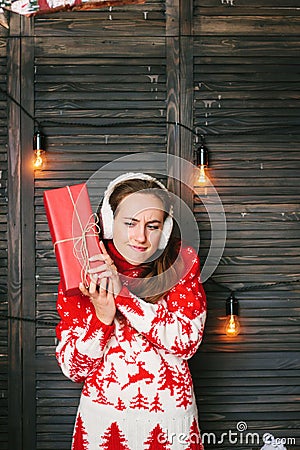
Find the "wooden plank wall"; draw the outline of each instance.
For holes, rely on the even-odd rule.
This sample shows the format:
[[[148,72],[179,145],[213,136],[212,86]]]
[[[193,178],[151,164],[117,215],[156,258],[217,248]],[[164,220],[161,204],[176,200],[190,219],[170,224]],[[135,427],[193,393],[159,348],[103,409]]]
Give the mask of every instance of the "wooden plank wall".
[[[221,197],[226,212],[228,236],[223,257],[213,278],[224,287],[207,282],[209,312],[204,343],[191,362],[203,433],[213,432],[216,440],[206,448],[228,450],[250,448],[257,450],[263,445],[228,442],[228,437],[218,444],[222,432],[235,431],[238,422],[246,422],[249,432],[270,432],[279,437],[298,438],[297,445],[288,446],[289,450],[299,450],[299,286],[280,285],[270,289],[255,289],[235,294],[240,301],[242,332],[234,341],[225,337],[223,331],[226,298],[230,289],[299,278],[299,76],[298,65],[299,43],[299,11],[295,0],[196,0],[192,3],[184,0],[147,0],[146,4],[77,13],[59,13],[36,17],[31,26],[25,19],[20,30],[15,28],[15,40],[26,51],[20,64],[27,65],[21,83],[23,99],[29,109],[35,101],[35,115],[43,125],[47,140],[47,158],[44,170],[36,174],[34,184],[22,173],[23,192],[28,208],[34,193],[34,223],[30,223],[32,211],[21,210],[29,219],[29,227],[20,223],[23,239],[22,264],[23,284],[21,301],[24,315],[37,315],[36,334],[22,325],[24,346],[17,372],[24,389],[11,400],[22,403],[24,417],[36,419],[36,424],[21,423],[22,417],[18,409],[9,420],[23,430],[25,441],[22,447],[21,437],[12,436],[13,450],[68,450],[81,387],[62,376],[54,357],[56,312],[55,308],[58,274],[42,201],[43,190],[85,181],[106,164],[129,154],[169,151],[188,158],[192,137],[172,126],[166,127],[166,119],[194,125],[195,129],[206,135],[210,154],[210,176]],[[6,213],[5,188],[1,183],[0,246],[0,311],[7,313],[6,282]],[[6,329],[1,327],[0,375],[2,384],[0,446],[7,449]],[[195,211],[201,233],[201,256],[204,263],[208,249],[211,227],[203,205],[196,201]],[[6,116],[3,108],[0,118],[0,157],[4,184],[6,172]],[[0,84],[5,87],[5,45],[0,45]],[[22,125],[23,148],[29,139],[29,128]],[[26,247],[30,257],[35,252],[35,263],[26,264]],[[29,241],[35,226],[35,249]],[[28,291],[31,278],[36,276],[36,284]],[[36,388],[36,406],[32,394],[34,383]],[[142,169],[152,168],[150,160]],[[5,99],[0,96],[1,105],[5,106]],[[140,120],[151,121],[142,126]]]
[[[221,441],[221,432],[237,431],[237,423],[242,421],[247,424],[248,432],[257,432],[261,437],[268,432],[279,438],[297,438],[297,446],[291,439],[289,449],[300,448],[299,431],[300,410],[299,401],[300,362],[299,353],[299,284],[275,286],[271,289],[253,288],[257,285],[300,279],[299,239],[300,197],[300,134],[299,75],[300,29],[299,2],[295,0],[236,0],[232,1],[194,0],[194,84],[195,94],[194,123],[198,130],[207,136],[206,143],[210,150],[210,177],[220,196],[225,209],[228,229],[226,247],[219,266],[213,277],[218,282],[223,284],[224,288],[210,282],[206,283],[209,309],[205,342],[192,364],[203,431],[213,431]],[[240,303],[242,333],[236,339],[224,336],[225,301],[229,293],[226,287],[233,290],[252,286],[252,290],[236,293]],[[202,253],[204,258],[209,244],[210,228],[208,217],[201,204],[196,204],[195,209],[203,239]],[[237,446],[229,445],[228,434],[218,446],[218,440],[207,448],[247,448],[245,437]]]
[[[1,89],[0,94],[0,316],[0,393],[0,445],[1,449],[6,450],[8,439],[8,326],[6,317],[8,313],[7,290],[7,171],[7,98],[2,91],[6,93],[7,86],[6,82],[7,68],[6,38],[7,32],[4,28],[0,26],[0,85]]]

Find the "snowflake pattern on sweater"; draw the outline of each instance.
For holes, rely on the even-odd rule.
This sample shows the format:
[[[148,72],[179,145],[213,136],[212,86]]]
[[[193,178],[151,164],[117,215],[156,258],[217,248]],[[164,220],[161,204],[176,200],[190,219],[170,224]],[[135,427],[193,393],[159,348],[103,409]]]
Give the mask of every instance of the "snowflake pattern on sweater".
[[[132,294],[125,285],[115,300],[118,313],[112,325],[105,325],[97,317],[89,298],[82,295],[67,298],[60,288],[57,303],[57,309],[61,318],[56,330],[59,343],[56,350],[56,356],[63,373],[73,381],[83,383],[81,399],[77,414],[73,437],[72,450],[120,449],[139,450],[145,449],[202,450],[193,386],[187,360],[195,354],[202,340],[206,316],[206,298],[200,279],[200,267],[198,256],[190,246],[182,250],[183,261],[193,261],[190,270],[164,297],[155,304],[148,303]]]

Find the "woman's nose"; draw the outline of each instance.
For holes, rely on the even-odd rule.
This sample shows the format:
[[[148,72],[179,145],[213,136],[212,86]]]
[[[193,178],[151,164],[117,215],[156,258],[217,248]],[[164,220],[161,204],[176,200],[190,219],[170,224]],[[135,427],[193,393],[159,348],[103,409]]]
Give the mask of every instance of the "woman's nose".
[[[133,238],[138,242],[142,243],[146,241],[147,239],[147,238],[144,225],[142,224],[137,225],[134,230],[134,234]]]

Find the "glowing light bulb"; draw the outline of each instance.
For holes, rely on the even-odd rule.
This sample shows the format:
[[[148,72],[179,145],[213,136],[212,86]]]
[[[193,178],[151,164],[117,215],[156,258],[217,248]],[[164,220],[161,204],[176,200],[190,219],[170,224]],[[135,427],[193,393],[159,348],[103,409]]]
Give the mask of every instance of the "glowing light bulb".
[[[201,184],[205,184],[207,181],[207,179],[205,171],[205,167],[206,166],[202,165],[200,167],[199,177],[198,178],[198,182]]]
[[[38,149],[36,150],[35,151],[35,156],[34,160],[33,165],[35,169],[41,169],[43,166],[44,161],[43,160],[43,150]]]
[[[225,332],[227,336],[234,337],[238,335],[240,331],[240,325],[239,321],[238,316],[234,315],[229,315],[225,326]]]
[[[35,170],[40,170],[43,168],[45,160],[45,150],[44,152],[45,146],[45,137],[40,130],[37,130],[34,135],[33,140],[34,157],[33,166]]]
[[[201,140],[202,140],[200,145],[196,152],[196,164],[199,169],[200,169],[199,174],[198,180],[199,184],[206,184],[207,182],[206,168],[208,167],[208,150],[204,143],[204,138],[205,137],[201,136]]]
[[[227,297],[226,304],[226,311],[227,319],[225,325],[225,332],[227,336],[233,337],[237,336],[240,332],[240,324],[238,316],[239,312],[239,306],[238,301],[235,297],[233,291],[228,299]]]

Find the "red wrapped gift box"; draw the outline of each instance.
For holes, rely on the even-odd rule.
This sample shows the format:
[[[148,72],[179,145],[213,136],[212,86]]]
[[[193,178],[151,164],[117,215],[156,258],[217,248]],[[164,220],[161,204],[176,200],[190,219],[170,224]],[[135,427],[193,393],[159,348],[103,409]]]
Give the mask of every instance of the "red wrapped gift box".
[[[61,278],[66,295],[70,296],[75,295],[80,293],[79,286],[80,281],[88,284],[90,280],[87,272],[92,267],[99,266],[99,262],[89,263],[88,258],[93,255],[101,253],[99,242],[97,227],[95,223],[95,218],[93,214],[87,189],[85,184],[78,184],[76,185],[50,190],[44,192],[44,203],[51,236],[54,246],[58,266]]]

